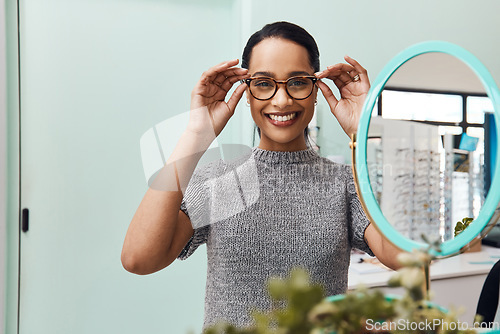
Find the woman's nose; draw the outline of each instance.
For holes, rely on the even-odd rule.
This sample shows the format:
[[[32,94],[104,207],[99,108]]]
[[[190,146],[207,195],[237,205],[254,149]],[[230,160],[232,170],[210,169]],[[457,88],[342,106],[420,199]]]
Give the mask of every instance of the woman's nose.
[[[285,107],[293,104],[293,100],[288,94],[284,85],[278,85],[278,89],[276,93],[272,99],[272,105],[276,107],[281,109],[285,108]]]

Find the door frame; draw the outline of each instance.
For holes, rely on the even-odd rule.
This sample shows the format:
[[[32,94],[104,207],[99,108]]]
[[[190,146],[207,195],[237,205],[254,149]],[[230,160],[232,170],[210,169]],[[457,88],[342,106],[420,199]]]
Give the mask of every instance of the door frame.
[[[0,189],[0,200],[5,206],[4,215],[0,215],[0,239],[5,239],[4,260],[3,267],[0,271],[0,287],[4,292],[3,298],[0,290],[0,300],[2,304],[0,308],[0,314],[3,318],[0,322],[0,330],[4,328],[4,333],[9,334],[19,333],[19,254],[20,250],[19,243],[20,235],[19,231],[20,205],[20,101],[19,32],[19,5],[18,0],[0,0],[0,7],[6,11],[0,13],[0,17],[4,18],[5,26],[1,28],[0,35],[4,40],[0,42],[5,49],[4,53],[0,52],[5,58],[0,60],[1,66],[5,66],[5,72],[0,67],[0,94],[5,94],[5,104],[0,107],[0,128],[5,135],[0,137],[0,181],[5,181],[0,183],[6,185]]]
[[[0,133],[5,135],[0,136],[0,185],[6,184],[6,179],[7,141],[6,135],[7,131],[7,106],[6,102],[7,92],[6,81],[7,83],[6,70],[6,32],[5,25],[0,25],[0,102],[0,129]],[[5,313],[6,261],[6,246],[0,247],[0,328],[5,328]],[[6,245],[7,238],[6,237],[6,194],[7,190],[5,186],[1,186],[0,189],[0,218],[0,245]],[[5,22],[5,0],[0,0],[0,22]]]

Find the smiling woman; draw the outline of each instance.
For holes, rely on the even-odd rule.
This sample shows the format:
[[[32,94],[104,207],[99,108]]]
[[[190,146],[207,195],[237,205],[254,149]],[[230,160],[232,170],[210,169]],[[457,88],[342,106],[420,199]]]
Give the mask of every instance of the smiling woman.
[[[0,159],[6,169],[4,180],[0,185],[5,194],[5,210],[0,209],[0,229],[5,231],[0,247],[5,250],[5,266],[0,266],[0,284],[4,283],[5,299],[0,298],[0,324],[5,319],[1,332],[25,334],[36,333],[117,333],[124,334],[201,332],[207,271],[207,250],[216,256],[215,243],[209,240],[185,261],[174,261],[170,267],[146,278],[127,273],[117,258],[127,229],[146,191],[140,160],[139,137],[158,121],[189,114],[190,93],[203,72],[226,59],[240,58],[240,63],[227,67],[236,69],[243,66],[241,55],[247,39],[266,24],[279,19],[293,20],[314,36],[321,52],[321,70],[342,61],[346,52],[367,68],[372,80],[396,53],[423,39],[457,41],[480,59],[500,83],[500,44],[490,42],[498,39],[500,1],[484,0],[477,6],[462,6],[459,1],[362,1],[320,0],[307,5],[298,0],[196,1],[49,0],[2,1],[5,18],[0,28],[6,34],[4,71],[0,71],[6,83],[0,118],[6,119],[0,141],[6,149]],[[321,205],[315,198],[331,190],[333,182],[318,188],[318,182],[291,182],[285,177],[259,179],[259,175],[274,175],[277,164],[267,164],[260,174],[222,173],[223,179],[212,179],[210,198],[215,205],[196,211],[197,203],[187,204],[190,223],[195,223],[198,211],[200,216],[214,214],[214,221],[224,218],[215,211],[230,205],[239,210],[257,202],[257,195],[244,187],[245,203],[240,199],[239,188],[220,187],[221,180],[249,175],[256,181],[270,181],[258,191],[274,191],[260,210],[271,217],[260,224],[275,226],[286,220],[302,221],[292,215],[306,202],[302,197],[313,196],[306,203],[312,208]],[[142,235],[153,247],[144,251],[146,260],[138,256],[137,269],[145,274],[160,244],[158,259],[186,241],[180,236],[184,213],[178,211],[184,194],[188,203],[193,189],[186,192],[184,178],[192,179],[192,189],[201,171],[192,175],[182,160],[176,161],[182,190],[172,203],[173,193],[159,192],[144,201],[154,200],[142,219],[151,222]],[[348,139],[319,91],[315,115],[310,123],[321,127],[320,131],[313,131],[322,156],[339,155],[350,162]],[[259,146],[258,134],[252,145],[253,121],[243,85],[242,98],[215,145],[223,143]],[[177,130],[160,137],[169,147],[166,160],[187,126],[176,119],[170,125]],[[19,213],[24,208],[29,209],[30,227],[26,233],[19,228]],[[300,175],[314,174],[317,164],[289,163],[294,166],[305,166]],[[280,208],[289,193],[297,197],[288,211]],[[245,239],[249,229],[235,230],[227,238]],[[192,150],[193,136],[181,139],[185,154]],[[267,252],[271,259],[282,257],[284,245],[276,244],[277,253]],[[297,231],[290,251],[298,248],[301,240]],[[198,230],[188,223],[187,241]],[[307,224],[313,231],[322,227],[309,225],[321,218],[308,219]],[[340,98],[331,79],[323,79]],[[318,268],[329,264],[321,258],[317,258]],[[267,262],[260,262],[256,267],[272,266]],[[360,75],[360,83],[369,83]],[[300,191],[305,186],[312,191]]]
[[[266,26],[250,38],[243,54],[243,68],[236,68],[238,60],[228,61],[211,68],[202,75],[192,92],[190,120],[158,180],[178,187],[170,191],[158,191],[167,187],[157,187],[149,189],[132,220],[123,246],[122,263],[127,270],[139,274],[153,273],[169,265],[177,258],[185,260],[202,244],[207,244],[208,262],[204,328],[223,320],[241,326],[252,324],[248,311],[253,308],[265,310],[272,306],[264,285],[271,276],[285,277],[297,265],[309,271],[313,280],[323,285],[328,295],[343,293],[347,290],[347,275],[351,248],[357,248],[377,257],[389,267],[397,267],[394,261],[397,250],[382,238],[366,218],[356,194],[350,167],[322,158],[306,144],[305,131],[314,114],[318,88],[322,91],[332,111],[348,136],[355,132],[364,99],[370,87],[365,69],[353,59],[346,57],[347,64],[336,64],[319,73],[319,52],[312,36],[299,26],[286,22],[277,22]],[[232,161],[215,161],[195,170],[201,156],[231,118],[237,104],[245,92],[253,119],[260,130],[260,143],[247,155]],[[341,97],[338,101],[328,86],[320,80],[332,80],[339,90]],[[236,82],[242,82],[226,103],[225,97]]]
[[[263,149],[277,151],[293,151],[302,150],[307,148],[304,136],[304,130],[312,119],[314,112],[314,105],[317,94],[317,88],[314,84],[317,79],[314,75],[314,70],[309,61],[307,49],[292,41],[280,38],[267,38],[254,46],[248,68],[252,78],[247,80],[247,84],[250,83],[247,93],[253,119],[260,130],[261,136],[259,147]],[[277,80],[285,80],[286,85],[278,85],[272,80],[270,86],[265,76]],[[266,95],[262,85],[274,88]],[[298,75],[305,76],[302,80],[292,79]],[[301,84],[302,88],[297,88],[297,84]]]

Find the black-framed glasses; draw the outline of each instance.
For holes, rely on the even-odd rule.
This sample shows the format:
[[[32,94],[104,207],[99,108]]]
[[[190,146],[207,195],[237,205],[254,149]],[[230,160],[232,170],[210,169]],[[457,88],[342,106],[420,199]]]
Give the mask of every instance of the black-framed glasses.
[[[242,80],[242,82],[246,83],[252,96],[258,100],[268,100],[275,96],[278,89],[278,84],[285,84],[287,94],[294,99],[299,100],[303,100],[308,98],[312,94],[314,86],[318,79],[313,76],[295,76],[297,77],[292,77],[286,80],[277,80],[267,77],[254,77]]]

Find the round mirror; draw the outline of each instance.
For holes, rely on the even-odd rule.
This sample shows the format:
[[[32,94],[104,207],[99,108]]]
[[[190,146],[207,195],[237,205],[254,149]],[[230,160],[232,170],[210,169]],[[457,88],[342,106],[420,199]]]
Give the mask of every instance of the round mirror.
[[[368,215],[385,236],[397,246],[407,251],[427,246],[424,240],[440,240],[442,244],[441,251],[435,255],[441,257],[458,253],[479,234],[486,232],[488,223],[496,221],[495,213],[500,200],[498,166],[494,164],[499,141],[495,130],[499,124],[499,91],[491,76],[481,63],[469,52],[453,44],[442,42],[426,42],[411,47],[398,55],[387,65],[373,84],[364,106],[358,130],[355,157],[355,164],[359,194]]]

